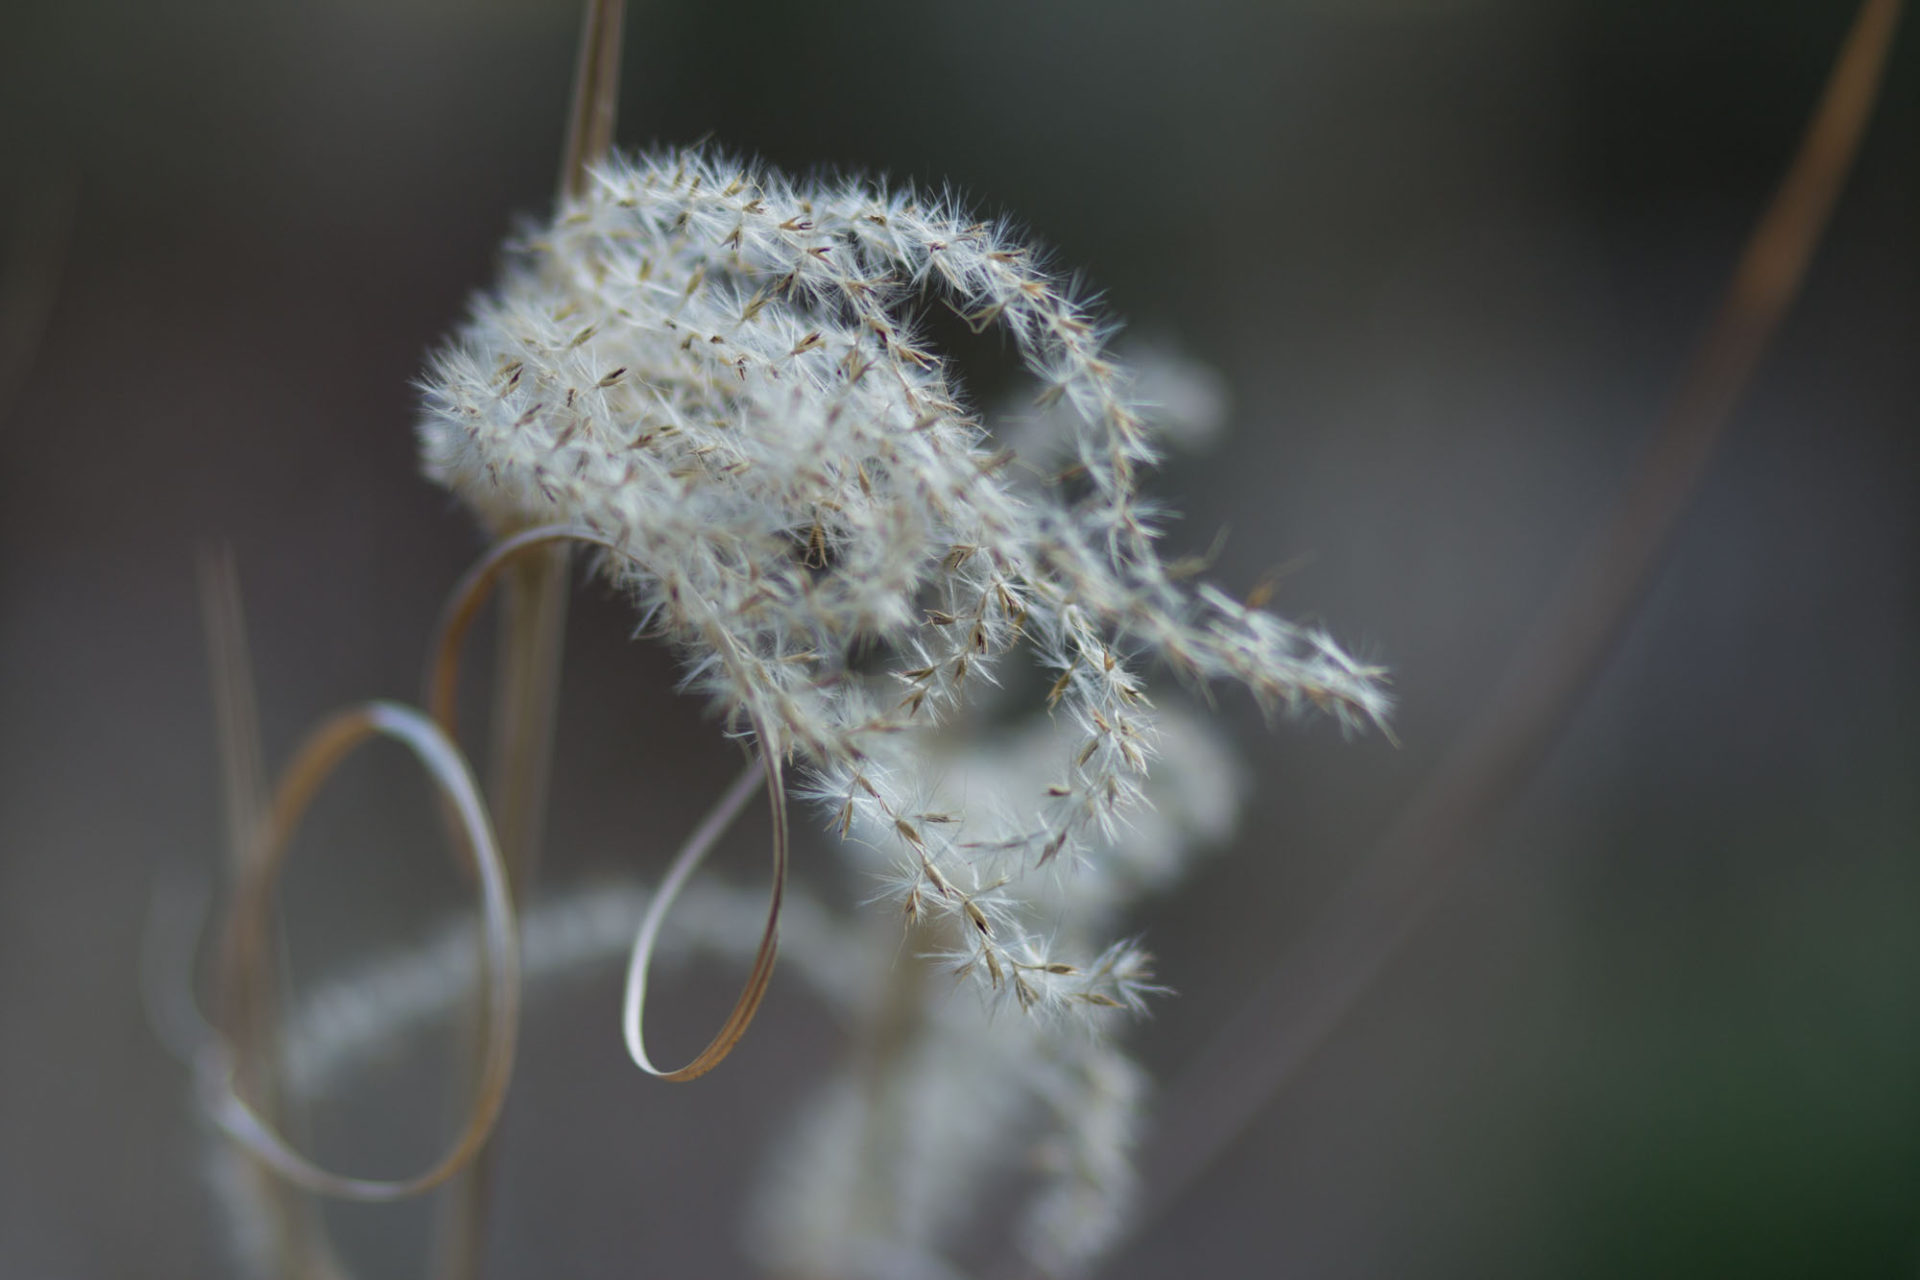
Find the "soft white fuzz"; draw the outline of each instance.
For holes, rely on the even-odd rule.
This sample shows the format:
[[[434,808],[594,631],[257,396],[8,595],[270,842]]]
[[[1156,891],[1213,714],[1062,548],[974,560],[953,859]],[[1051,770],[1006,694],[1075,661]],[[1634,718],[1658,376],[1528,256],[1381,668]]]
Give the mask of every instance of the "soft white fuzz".
[[[1153,459],[1151,411],[1134,400],[1129,371],[1106,352],[1104,327],[1002,227],[971,221],[944,201],[860,181],[810,186],[692,151],[625,161],[595,174],[587,193],[515,244],[508,275],[431,365],[420,432],[426,467],[500,532],[557,521],[586,525],[621,548],[606,568],[633,593],[645,624],[684,653],[690,683],[713,695],[738,733],[762,725],[772,751],[795,759],[837,833],[885,853],[895,909],[936,929],[940,948],[996,998],[1029,1010],[1068,1013],[1137,1006],[1151,983],[1145,956],[1126,944],[1066,952],[1035,908],[1062,867],[1098,863],[1139,803],[1158,734],[1135,664],[1154,657],[1187,682],[1239,682],[1269,711],[1323,710],[1348,725],[1380,720],[1388,707],[1377,670],[1354,660],[1324,633],[1290,624],[1208,587],[1185,591],[1161,561],[1138,481]],[[1021,794],[982,806],[942,778],[939,728],[968,707],[1008,654],[1022,647],[1043,670],[1044,701],[1061,733],[1057,751]],[[912,308],[931,298],[1010,336],[1066,446],[1065,468],[1042,475],[968,411],[941,355],[920,338]]]

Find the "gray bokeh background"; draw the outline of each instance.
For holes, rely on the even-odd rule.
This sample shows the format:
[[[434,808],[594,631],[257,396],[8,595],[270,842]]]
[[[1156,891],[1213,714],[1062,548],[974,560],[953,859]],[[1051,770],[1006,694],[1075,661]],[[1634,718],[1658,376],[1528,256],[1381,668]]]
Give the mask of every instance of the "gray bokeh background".
[[[1236,397],[1232,433],[1208,456],[1175,459],[1156,488],[1187,514],[1171,538],[1192,551],[1231,528],[1216,576],[1234,591],[1299,555],[1275,605],[1327,624],[1395,668],[1402,749],[1317,727],[1269,733],[1236,697],[1221,712],[1259,781],[1239,841],[1138,920],[1174,988],[1136,1044],[1170,1078],[1252,989],[1476,711],[1578,544],[1616,495],[1816,94],[1852,6],[1696,0],[1661,6],[1511,0],[677,5],[636,1],[628,18],[624,143],[715,141],[793,169],[832,165],[955,185],[986,213],[1013,212],[1134,324],[1217,366]],[[332,0],[303,4],[14,3],[0,47],[0,195],[8,212],[74,191],[65,262],[34,365],[0,416],[0,1277],[224,1275],[184,1070],[155,1040],[139,1000],[140,936],[152,893],[217,861],[216,767],[192,565],[205,541],[237,548],[274,760],[327,708],[372,695],[411,696],[438,600],[479,545],[468,521],[414,472],[409,378],[479,284],[511,219],[550,198],[575,37],[574,5],[523,0]],[[1535,783],[1355,1015],[1215,1169],[1108,1270],[1119,1276],[1913,1275],[1920,1266],[1920,830],[1915,524],[1920,475],[1920,48],[1909,28],[1833,231],[1629,635]],[[612,974],[550,992],[531,1014],[504,1134],[493,1275],[748,1275],[733,1238],[756,1154],[839,1040],[795,983],[782,982],[740,1054],[684,1090],[639,1079],[620,1055]],[[625,606],[591,585],[576,594],[546,874],[555,882],[657,868],[735,762],[658,650],[629,642]],[[299,981],[415,937],[463,901],[399,752],[356,760],[299,844],[286,907]],[[392,1171],[422,1162],[446,1113],[429,1044],[314,1121],[330,1157]],[[426,1218],[408,1206],[339,1214],[346,1254],[370,1278],[419,1273]],[[666,1042],[693,1044],[739,976],[716,967],[664,997]],[[727,875],[759,876],[756,817],[719,861]],[[980,386],[1005,372],[991,346],[973,354]]]

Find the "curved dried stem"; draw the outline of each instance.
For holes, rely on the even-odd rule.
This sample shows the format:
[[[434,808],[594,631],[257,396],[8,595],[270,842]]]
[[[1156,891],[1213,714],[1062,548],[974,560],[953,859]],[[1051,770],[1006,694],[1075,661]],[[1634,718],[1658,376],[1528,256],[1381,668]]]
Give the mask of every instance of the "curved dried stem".
[[[493,544],[451,590],[435,628],[424,686],[426,710],[449,737],[456,736],[458,682],[462,652],[468,631],[512,563],[523,555],[558,542],[582,542],[618,552],[614,541],[578,524],[550,524],[527,529]]]
[[[490,791],[500,823],[507,865],[515,891],[523,894],[530,888],[545,813],[565,616],[566,553],[556,548],[549,555],[520,563],[503,614],[502,643],[495,669],[494,744]],[[591,168],[611,152],[617,108],[625,0],[587,0],[558,191],[562,200],[583,192]],[[478,1274],[482,1225],[490,1178],[490,1162],[483,1156],[456,1196],[443,1227],[434,1272],[445,1280],[464,1280]]]
[[[679,851],[639,930],[628,975],[623,1026],[630,1053],[643,1070],[670,1081],[688,1081],[708,1072],[727,1056],[744,1035],[767,991],[777,959],[778,927],[787,876],[789,837],[783,782],[777,761],[771,761],[761,732],[761,758],[734,783]],[[707,852],[731,824],[764,778],[773,814],[773,883],[766,925],[744,988],[719,1032],[695,1061],[676,1071],[659,1071],[646,1056],[640,1027],[647,972],[664,914]],[[520,560],[556,543],[579,542],[627,555],[612,539],[579,524],[552,524],[525,529],[495,544],[470,568],[450,594],[436,626],[424,682],[427,711],[450,739],[457,729],[457,692],[463,649],[468,632],[502,577]],[[480,1178],[473,1177],[466,1198],[455,1204],[453,1221],[444,1230],[445,1258],[437,1274],[447,1276],[471,1275],[477,1268]]]
[[[496,663],[493,764],[490,789],[502,829],[507,864],[514,888],[523,894],[530,887],[545,812],[565,615],[566,554],[557,548],[551,554],[520,564],[503,615],[501,652]],[[590,167],[610,155],[616,122],[625,0],[587,0],[558,187],[561,200],[584,191]],[[461,1280],[478,1274],[481,1227],[491,1172],[484,1155],[457,1195],[442,1235],[434,1273],[449,1280]]]
[[[526,898],[530,889],[552,753],[553,726],[557,711],[561,633],[564,621],[567,556],[553,543],[575,540],[611,545],[588,529],[572,526],[544,526],[514,534],[491,547],[452,589],[437,625],[425,679],[425,701],[430,715],[450,739],[456,739],[457,693],[461,654],[468,631],[504,576],[510,578],[494,689],[495,767],[491,793],[501,812],[503,855],[513,893]],[[483,1150],[466,1178],[455,1188],[442,1219],[433,1274],[445,1280],[465,1280],[478,1274],[486,1203],[490,1193],[490,1158]],[[449,811],[447,823],[461,867],[469,864],[458,846],[460,825]]]
[[[355,1177],[327,1171],[294,1148],[257,1105],[262,1065],[249,1046],[230,1040],[215,1048],[225,1056],[207,1076],[213,1120],[242,1149],[291,1182],[320,1194],[365,1201],[391,1201],[427,1191],[453,1176],[482,1149],[499,1114],[511,1076],[520,1000],[518,938],[508,878],[477,785],[454,743],[422,712],[397,704],[376,702],[337,713],[310,734],[282,776],[229,910],[222,957],[222,1003],[228,1027],[254,1025],[254,1014],[270,992],[266,959],[275,884],[293,833],[318,790],[350,752],[375,735],[395,739],[413,751],[459,816],[480,884],[485,1035],[476,1093],[465,1124],[449,1150],[427,1171],[411,1178],[386,1180]]]
[[[638,931],[630,963],[623,1015],[623,1029],[629,1052],[640,1069],[666,1080],[686,1082],[708,1072],[729,1054],[751,1023],[771,979],[777,955],[778,922],[788,866],[788,824],[780,766],[769,758],[764,732],[758,732],[762,758],[738,778],[679,850]],[[767,924],[745,987],[719,1033],[693,1063],[672,1072],[658,1068],[645,1052],[642,1019],[647,975],[658,934],[666,913],[688,879],[764,778],[774,821],[773,851],[774,873]],[[554,524],[525,530],[496,544],[470,569],[450,595],[436,630],[425,683],[427,704],[435,720],[449,736],[455,731],[458,676],[465,637],[500,576],[515,559],[555,542],[578,541],[625,554],[612,540],[582,525]]]
[[[1136,1234],[1213,1163],[1317,1050],[1394,956],[1453,877],[1482,848],[1488,827],[1528,782],[1627,627],[1741,393],[1802,282],[1872,112],[1900,8],[1899,0],[1864,0],[1835,62],[1820,101],[1781,184],[1749,237],[1720,307],[1624,496],[1538,619],[1479,723],[1459,740],[1351,882],[1176,1084],[1144,1167],[1154,1185],[1134,1224]]]
[[[436,625],[423,684],[424,707],[448,738],[458,742],[458,688],[464,645],[471,627],[499,585],[521,559],[561,542],[582,542],[617,551],[614,542],[580,524],[550,524],[527,529],[495,543],[467,571],[449,593]],[[469,864],[467,851],[458,847],[461,827],[456,813],[442,805],[449,836],[455,842],[454,857],[463,869]],[[527,887],[509,860],[510,882],[516,893],[524,897]]]
[[[623,1001],[623,1034],[630,1057],[641,1070],[665,1080],[683,1083],[705,1074],[727,1057],[748,1029],[766,993],[777,960],[778,932],[788,868],[788,823],[780,763],[770,750],[765,732],[757,730],[760,759],[737,779],[684,845],[648,906],[633,945]],[[766,924],[747,981],[722,1027],[696,1058],[681,1068],[666,1071],[653,1063],[644,1046],[643,1015],[648,975],[662,922],[695,869],[764,779],[773,820],[773,878]]]
[[[524,894],[531,885],[545,811],[565,618],[566,552],[557,548],[546,556],[520,563],[503,613],[502,642],[496,665],[493,764],[490,790],[502,828],[507,864],[515,890]],[[587,0],[559,181],[561,200],[584,192],[590,168],[611,154],[617,108],[625,0]],[[485,1206],[490,1190],[490,1162],[484,1153],[455,1195],[442,1229],[433,1273],[445,1280],[465,1280],[478,1274]]]

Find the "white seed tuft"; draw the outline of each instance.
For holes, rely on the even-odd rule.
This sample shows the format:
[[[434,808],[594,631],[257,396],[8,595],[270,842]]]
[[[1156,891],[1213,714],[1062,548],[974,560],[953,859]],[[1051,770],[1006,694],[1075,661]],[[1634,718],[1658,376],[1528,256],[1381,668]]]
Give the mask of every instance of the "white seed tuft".
[[[1156,656],[1183,680],[1239,682],[1270,712],[1325,711],[1347,726],[1380,721],[1388,708],[1379,670],[1354,660],[1321,631],[1299,628],[1206,586],[1189,593],[1161,561],[1138,482],[1154,459],[1152,415],[1134,399],[1129,371],[1106,350],[1107,324],[1089,313],[1006,228],[970,220],[946,201],[872,183],[803,184],[686,150],[624,161],[595,173],[586,193],[515,243],[509,272],[430,367],[420,432],[426,468],[500,533],[553,521],[586,526],[618,548],[606,568],[633,594],[645,622],[684,654],[688,683],[714,697],[735,733],[760,725],[774,751],[797,759],[834,829],[884,854],[895,904],[940,929],[941,947],[998,1001],[1067,1014],[1138,1005],[1151,980],[1132,951],[1058,957],[1034,925],[1043,884],[1061,868],[1099,861],[1140,803],[1158,735],[1134,660]],[[1061,744],[1028,795],[985,810],[942,783],[937,729],[990,690],[998,663],[1021,647],[1042,670]],[[915,326],[913,307],[931,298],[1011,337],[1054,427],[1048,447],[1024,459],[969,411],[945,361]]]

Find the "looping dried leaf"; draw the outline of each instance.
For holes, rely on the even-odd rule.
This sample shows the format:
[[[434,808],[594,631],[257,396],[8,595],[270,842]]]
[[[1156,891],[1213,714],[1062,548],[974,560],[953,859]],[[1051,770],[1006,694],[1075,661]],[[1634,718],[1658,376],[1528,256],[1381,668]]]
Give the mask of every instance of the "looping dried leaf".
[[[761,758],[738,778],[681,849],[646,911],[631,954],[623,1003],[623,1033],[630,1057],[641,1070],[669,1082],[692,1081],[715,1067],[729,1055],[748,1029],[769,987],[777,958],[778,932],[788,868],[788,823],[781,766],[762,727],[755,725]],[[666,915],[693,872],[763,779],[767,790],[773,823],[773,869],[768,916],[749,975],[726,1021],[699,1055],[681,1069],[663,1070],[651,1060],[644,1043],[643,1017],[648,975],[660,928]]]
[[[475,1095],[465,1125],[447,1153],[427,1171],[410,1179],[386,1180],[353,1177],[326,1170],[295,1149],[249,1101],[261,1086],[261,1066],[251,1051],[225,1036],[213,1046],[221,1069],[208,1072],[209,1109],[216,1124],[244,1150],[287,1180],[319,1194],[366,1201],[392,1201],[430,1190],[453,1176],[482,1149],[499,1115],[511,1075],[520,1006],[520,969],[517,925],[506,873],[477,784],[452,738],[421,711],[395,703],[373,702],[338,712],[310,734],[284,772],[240,878],[226,923],[221,969],[224,1021],[229,1029],[246,1024],[250,1011],[263,1002],[269,973],[266,958],[274,889],[290,840],[317,791],[351,751],[375,735],[393,738],[409,748],[425,767],[458,820],[478,878],[481,897],[483,1052]]]
[[[518,557],[540,546],[563,541],[582,542],[616,552],[621,549],[610,539],[580,524],[547,524],[523,530],[492,545],[451,590],[437,624],[425,681],[425,707],[449,738],[456,732],[456,698],[462,648],[471,625],[489,599],[502,574]]]
[[[777,957],[778,925],[788,868],[788,819],[780,764],[770,753],[765,726],[755,725],[762,757],[734,783],[677,854],[639,929],[630,962],[623,1011],[623,1031],[630,1055],[642,1070],[667,1081],[688,1081],[708,1072],[729,1054],[750,1025],[769,986]],[[646,982],[658,933],[668,909],[698,865],[764,779],[773,816],[773,877],[767,921],[749,976],[738,999],[716,1036],[693,1062],[673,1072],[657,1067],[646,1052],[642,1027]],[[426,679],[427,707],[449,737],[456,731],[455,706],[461,652],[467,631],[488,599],[499,578],[515,559],[553,541],[578,541],[620,554],[628,554],[615,541],[581,524],[549,524],[529,528],[498,542],[471,568],[450,594],[437,629]]]

